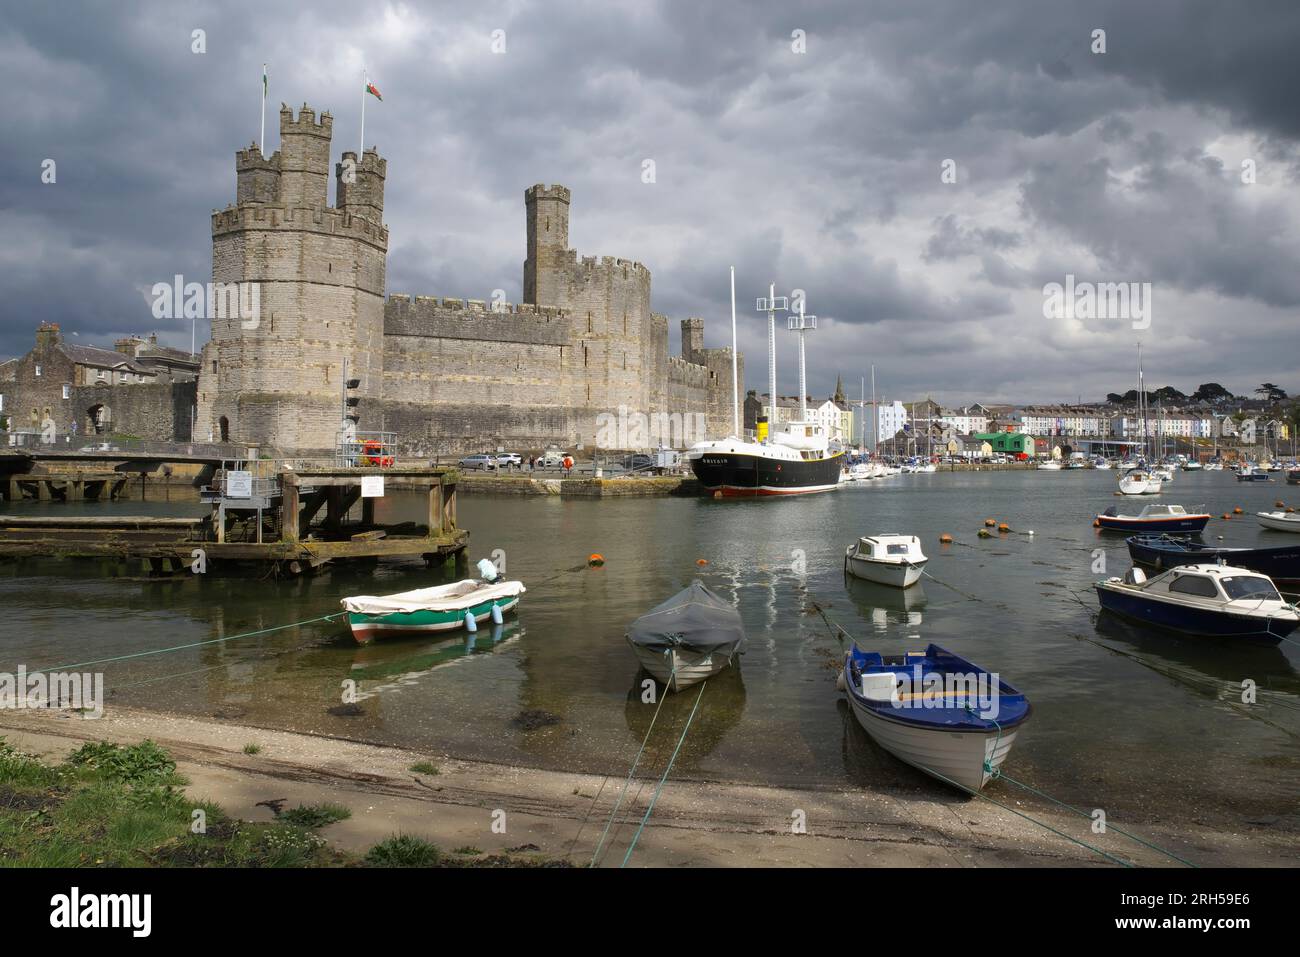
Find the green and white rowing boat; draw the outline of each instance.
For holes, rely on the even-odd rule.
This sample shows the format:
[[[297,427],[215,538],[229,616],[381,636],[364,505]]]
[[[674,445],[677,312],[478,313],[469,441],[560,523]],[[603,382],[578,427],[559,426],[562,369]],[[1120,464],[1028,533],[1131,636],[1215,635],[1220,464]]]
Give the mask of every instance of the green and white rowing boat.
[[[343,599],[341,605],[347,611],[352,632],[358,643],[368,643],[380,635],[446,631],[464,627],[470,615],[476,623],[490,618],[498,608],[501,616],[514,609],[526,588],[518,581],[489,583],[480,580],[468,579],[457,583],[384,596],[357,596]]]

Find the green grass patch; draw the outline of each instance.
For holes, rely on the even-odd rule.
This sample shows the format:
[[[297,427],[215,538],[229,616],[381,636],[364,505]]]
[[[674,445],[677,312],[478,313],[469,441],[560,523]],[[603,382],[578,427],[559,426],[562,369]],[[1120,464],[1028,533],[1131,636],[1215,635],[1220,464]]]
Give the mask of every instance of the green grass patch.
[[[484,853],[477,847],[467,845],[454,849],[453,853],[460,855],[472,856]]]
[[[188,798],[180,788],[185,784],[169,754],[150,740],[126,747],[104,742],[84,744],[58,766],[48,766],[0,741],[0,867],[128,867],[157,866],[288,867],[324,866],[350,863],[352,859],[332,849],[308,827],[292,821],[254,824],[231,820],[218,805]]]
[[[261,746],[255,743],[248,743],[243,746],[243,753],[249,755],[255,755],[261,752]]]
[[[437,775],[441,772],[438,767],[432,763],[427,761],[422,761],[411,765],[409,769],[411,772],[433,776]]]
[[[397,834],[373,846],[365,857],[365,862],[373,866],[384,867],[436,867],[441,861],[441,853],[435,845],[420,838],[409,835]]]
[[[351,811],[342,805],[331,803],[323,803],[315,805],[305,805],[283,811],[279,817],[281,821],[306,828],[313,829],[324,827],[351,817]]]

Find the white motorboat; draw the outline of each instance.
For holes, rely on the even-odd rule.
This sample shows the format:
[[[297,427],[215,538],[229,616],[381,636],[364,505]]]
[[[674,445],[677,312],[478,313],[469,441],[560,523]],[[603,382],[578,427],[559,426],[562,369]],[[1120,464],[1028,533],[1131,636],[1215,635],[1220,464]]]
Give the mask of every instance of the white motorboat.
[[[1203,469],[1206,471],[1224,471],[1224,464],[1220,461],[1212,461],[1205,464]]]
[[[845,562],[845,571],[855,577],[885,585],[907,589],[920,579],[928,559],[923,553],[918,537],[891,533],[872,536],[864,536],[846,549]]]
[[[1300,532],[1300,513],[1289,513],[1281,511],[1255,513],[1261,525],[1269,529],[1290,532]]]
[[[1190,635],[1220,638],[1239,638],[1276,642],[1290,634],[1300,622],[1296,607],[1283,599],[1270,578],[1245,568],[1222,564],[1179,565],[1148,580],[1141,568],[1132,568],[1123,578],[1113,577],[1094,584],[1102,609],[1141,623]]]
[[[1037,463],[1036,470],[1059,471],[1062,469],[1060,462],[1049,460]]]
[[[1119,481],[1119,491],[1126,495],[1160,494],[1163,486],[1162,481],[1151,473],[1138,469],[1134,469],[1121,477]]]
[[[1202,465],[1199,461],[1190,459],[1182,464],[1182,471],[1200,471],[1204,469]]]

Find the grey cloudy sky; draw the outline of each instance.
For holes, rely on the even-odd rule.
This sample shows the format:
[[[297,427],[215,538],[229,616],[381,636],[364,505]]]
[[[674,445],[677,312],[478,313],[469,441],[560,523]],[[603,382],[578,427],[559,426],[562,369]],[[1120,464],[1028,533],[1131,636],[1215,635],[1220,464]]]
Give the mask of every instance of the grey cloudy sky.
[[[390,228],[388,291],[488,299],[497,287],[519,300],[524,249],[523,189],[539,181],[573,188],[571,242],[581,253],[635,258],[653,271],[653,306],[675,319],[705,316],[707,345],[730,342],[727,267],[734,264],[749,387],[765,382],[765,325],[752,308],[769,283],[804,289],[821,325],[809,342],[809,389],[827,395],[839,373],[852,393],[873,362],[882,395],[959,402],[1096,398],[1134,386],[1137,333],[1125,319],[1045,319],[1043,286],[1073,273],[1080,281],[1153,283],[1153,320],[1142,336],[1150,382],[1190,390],[1209,380],[1246,394],[1265,380],[1299,392],[1300,109],[1300,6],[1291,1],[1226,4],[1217,0],[1069,3],[1024,0],[893,3],[657,2],[399,4],[168,1],[131,4],[39,3],[10,7],[0,28],[0,127],[6,131],[0,199],[0,356],[26,352],[38,321],[57,321],[87,344],[154,329],[173,345],[189,348],[189,322],[160,323],[150,315],[148,288],[178,273],[204,282],[211,274],[209,213],[234,199],[233,153],[258,136],[261,63],[270,63],[267,152],[276,148],[279,101],[334,113],[334,155],[357,147],[363,64],[385,97],[367,104],[366,137],[389,161],[385,217]],[[779,386],[795,390],[794,339],[778,332]],[[43,159],[57,160],[57,183],[40,183]],[[191,30],[206,30],[206,54],[191,53]],[[1090,51],[1095,28],[1106,30],[1106,53]],[[505,30],[506,53],[491,52],[492,31]],[[656,183],[642,183],[643,160],[655,160]],[[956,183],[940,180],[944,160],[956,162]],[[793,52],[792,31],[806,32],[806,53]],[[1255,183],[1242,182],[1243,160],[1254,161]]]

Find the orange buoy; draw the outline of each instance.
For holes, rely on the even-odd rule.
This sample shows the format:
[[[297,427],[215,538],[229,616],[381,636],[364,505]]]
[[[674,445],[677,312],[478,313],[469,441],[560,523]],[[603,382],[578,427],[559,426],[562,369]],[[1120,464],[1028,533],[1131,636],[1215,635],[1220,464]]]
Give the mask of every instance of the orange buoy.
[[[1237,507],[1233,509],[1233,514],[1239,514],[1237,515],[1243,514],[1243,512],[1242,508],[1238,507]]]
[[[995,520],[991,518],[987,518],[984,523],[986,527],[992,527],[997,524]]]
[[[953,538],[949,533],[941,534],[939,539],[941,543],[946,544],[952,543]]]
[[[595,567],[603,565],[605,561],[602,555],[598,553],[594,553],[589,556],[588,561],[589,566]]]
[[[1000,533],[1004,533],[1009,531],[1009,527],[1007,523],[1002,523],[998,525],[998,529]]]
[[[723,497],[721,490],[715,490],[713,493],[713,498],[716,500],[721,500]]]
[[[708,560],[701,558],[696,560],[697,566],[704,566],[708,565]]]
[[[1294,508],[1290,506],[1285,507],[1285,512],[1289,513],[1294,512]]]
[[[1285,503],[1283,501],[1279,500],[1275,502],[1275,507],[1279,508],[1283,508]]]
[[[1228,513],[1223,513],[1222,518],[1225,520],[1230,520],[1232,516]]]
[[[1093,523],[1093,527],[1100,527],[1100,520],[1095,518]]]

